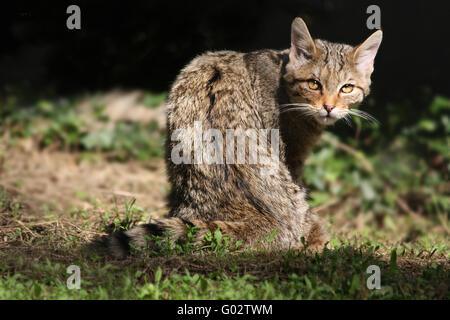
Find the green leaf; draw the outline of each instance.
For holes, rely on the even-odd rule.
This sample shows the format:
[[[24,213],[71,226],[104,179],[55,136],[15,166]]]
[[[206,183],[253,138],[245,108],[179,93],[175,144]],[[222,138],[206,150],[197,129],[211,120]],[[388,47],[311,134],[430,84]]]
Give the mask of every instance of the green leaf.
[[[162,270],[158,265],[158,267],[155,274],[155,284],[157,284],[157,286],[160,282],[162,275]]]
[[[422,120],[418,123],[418,127],[423,130],[428,132],[432,132],[436,130],[436,124],[433,120],[425,119],[423,120]]]
[[[217,228],[214,233],[214,239],[217,245],[220,246],[220,245],[222,241],[222,234],[219,228]]]
[[[396,270],[397,268],[397,253],[396,249],[393,249],[391,252],[390,260],[389,265],[389,274],[392,276]]]
[[[357,274],[355,274],[352,279],[351,285],[349,290],[349,294],[352,295],[354,295],[357,290],[360,286],[360,276]]]
[[[143,99],[143,104],[148,107],[153,108],[154,108],[160,105],[164,102],[167,97],[167,93],[163,92],[158,94],[148,93],[146,94]]]

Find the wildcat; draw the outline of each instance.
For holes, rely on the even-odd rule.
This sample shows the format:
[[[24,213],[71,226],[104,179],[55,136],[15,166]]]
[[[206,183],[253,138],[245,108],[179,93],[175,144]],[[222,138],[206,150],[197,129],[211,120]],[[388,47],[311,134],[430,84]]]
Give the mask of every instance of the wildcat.
[[[171,89],[166,106],[167,116],[166,162],[171,188],[169,198],[169,218],[153,220],[149,223],[137,226],[128,231],[115,233],[108,242],[111,252],[120,259],[130,253],[130,247],[146,247],[150,235],[162,236],[168,230],[174,239],[184,239],[187,234],[187,226],[196,227],[195,239],[200,242],[207,232],[219,228],[224,236],[242,240],[245,245],[257,246],[261,238],[276,230],[271,244],[274,249],[300,248],[304,246],[320,248],[329,240],[323,224],[317,216],[311,212],[305,198],[305,190],[301,183],[301,174],[304,161],[308,152],[318,140],[325,127],[352,114],[367,118],[367,114],[350,109],[368,96],[375,56],[382,39],[382,33],[379,29],[360,45],[355,47],[312,38],[303,20],[297,17],[292,24],[290,50],[264,50],[247,53],[227,51],[209,52],[194,59],[181,71]],[[172,157],[174,149],[178,142],[170,139],[178,129],[192,128],[195,121],[200,122],[203,129],[214,128],[225,135],[226,129],[279,129],[279,160],[275,174],[261,174],[261,164],[236,164],[174,163]],[[184,142],[196,139],[190,130],[184,132]]]

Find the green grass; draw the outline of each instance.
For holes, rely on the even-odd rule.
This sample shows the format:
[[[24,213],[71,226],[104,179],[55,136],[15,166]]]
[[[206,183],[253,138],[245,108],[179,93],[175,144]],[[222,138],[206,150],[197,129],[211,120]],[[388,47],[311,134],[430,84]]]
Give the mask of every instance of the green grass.
[[[377,253],[380,247],[367,244],[352,245],[341,245],[317,254],[289,251],[275,254],[249,251],[237,254],[226,254],[219,257],[206,253],[198,256],[187,254],[168,254],[160,257],[132,258],[125,262],[106,262],[106,257],[95,254],[81,254],[77,260],[63,263],[35,259],[25,263],[19,259],[13,267],[4,262],[0,267],[0,299],[449,299],[448,286],[450,278],[448,267],[441,262],[416,258],[416,253],[399,250],[392,251],[390,260],[386,261],[381,253]],[[77,265],[81,268],[81,288],[69,290],[66,286],[68,275],[66,270],[70,263]],[[381,289],[369,290],[366,285],[367,278],[371,275],[366,272],[369,265],[378,265],[381,269]],[[403,268],[397,265],[397,259],[408,263],[408,268]]]
[[[167,93],[165,92],[161,92],[163,93],[146,93],[143,99],[143,103],[146,107],[153,108],[157,107],[164,103],[167,97]]]
[[[334,235],[329,248],[317,253],[307,250],[276,252],[243,248],[221,234],[220,229],[208,234],[200,245],[189,241],[178,242],[174,247],[161,240],[159,250],[140,252],[125,260],[116,260],[111,258],[102,243],[89,241],[85,236],[92,230],[117,230],[128,229],[143,218],[144,212],[132,201],[106,215],[97,216],[81,211],[69,221],[86,221],[86,230],[77,230],[67,225],[63,219],[59,221],[60,229],[53,233],[51,227],[38,229],[38,224],[29,223],[27,229],[21,228],[7,236],[22,240],[16,242],[22,249],[19,256],[14,242],[0,254],[0,299],[449,299],[450,267],[448,260],[449,251],[442,239],[434,242],[430,236],[426,241],[393,245],[386,242],[382,235],[374,233],[346,239]],[[22,219],[26,209],[9,200],[7,194],[3,193],[1,203],[2,211],[7,212],[11,219],[17,218]],[[81,273],[81,289],[67,289],[66,282],[70,275],[66,269],[71,265],[79,265]],[[380,266],[381,288],[370,290],[365,283],[370,275],[366,269],[372,265]],[[263,243],[271,243],[271,233],[262,239]],[[31,237],[29,232],[34,232],[43,237]],[[153,237],[157,241],[165,238]],[[194,228],[189,234],[195,234]]]
[[[102,152],[106,154],[109,160],[124,161],[135,159],[142,161],[147,161],[153,158],[163,156],[164,130],[158,127],[158,123],[154,120],[149,124],[143,124],[122,120],[117,121],[112,128],[108,127],[92,130],[92,122],[100,124],[110,122],[105,112],[105,105],[94,104],[89,121],[76,110],[77,98],[72,101],[61,99],[57,101],[39,101],[35,107],[26,109],[6,108],[0,111],[0,134],[7,130],[12,137],[10,144],[14,145],[18,138],[32,138],[38,141],[42,148],[55,148],[61,150],[83,152],[85,157],[89,157],[89,153],[95,153]],[[146,105],[154,107],[164,100],[165,94],[153,95],[149,93],[145,95]]]
[[[208,234],[201,248],[189,241],[122,261],[112,259],[99,240],[101,234],[130,228],[137,223],[145,221],[150,214],[134,200],[109,208],[90,210],[74,208],[68,212],[59,212],[50,206],[32,211],[27,202],[27,195],[0,188],[0,245],[0,299],[450,299],[450,248],[449,237],[450,187],[449,183],[450,161],[450,121],[447,112],[450,108],[450,100],[437,96],[430,106],[428,114],[394,137],[385,137],[384,125],[366,126],[357,121],[351,133],[327,132],[322,143],[311,153],[304,174],[305,183],[310,189],[310,203],[327,221],[332,238],[329,249],[316,253],[307,250],[279,252],[246,249],[217,231]],[[85,160],[97,154],[111,161],[143,161],[163,155],[164,130],[155,123],[147,124],[119,121],[113,126],[92,130],[76,108],[77,101],[40,101],[32,109],[6,108],[0,110],[0,142],[0,175],[3,161],[21,139],[33,139],[40,148],[81,154]],[[69,265],[78,265],[81,270],[81,290],[69,290],[66,285]],[[370,264],[381,268],[381,289],[369,290],[366,285]],[[144,95],[144,104],[150,108],[158,106],[166,97],[165,93]],[[109,123],[104,106],[95,105],[91,117],[98,123]],[[96,202],[87,191],[79,189],[74,196],[87,202]],[[24,181],[18,179],[11,190],[19,190]],[[270,242],[273,233],[262,240]]]

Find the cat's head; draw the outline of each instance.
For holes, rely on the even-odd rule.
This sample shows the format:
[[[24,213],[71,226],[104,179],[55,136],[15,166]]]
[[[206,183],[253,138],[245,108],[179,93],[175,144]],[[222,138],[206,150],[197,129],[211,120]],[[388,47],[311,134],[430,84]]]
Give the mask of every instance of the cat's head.
[[[374,64],[374,59],[382,39],[381,29],[375,32],[359,46],[353,47],[349,45],[333,43],[319,39],[313,40],[302,18],[297,18],[292,22],[291,39],[291,46],[289,54],[289,59],[284,77],[288,94],[290,101],[290,105],[284,105],[282,111],[299,111],[304,115],[312,118],[322,125],[332,124],[338,120],[347,117],[351,114],[367,117],[370,116],[358,110],[352,110],[351,107],[360,103],[369,94],[371,82],[370,78]]]

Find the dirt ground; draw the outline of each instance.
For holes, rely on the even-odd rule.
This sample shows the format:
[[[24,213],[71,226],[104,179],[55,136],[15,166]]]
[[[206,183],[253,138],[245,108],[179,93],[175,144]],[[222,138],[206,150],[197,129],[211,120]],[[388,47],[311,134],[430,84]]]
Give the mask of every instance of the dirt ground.
[[[84,210],[92,210],[98,208],[108,208],[121,200],[135,198],[138,205],[152,212],[164,209],[165,205],[164,198],[168,187],[166,178],[164,160],[156,159],[148,163],[130,162],[123,163],[109,162],[100,157],[92,161],[83,161],[77,154],[54,151],[39,151],[29,145],[32,141],[22,141],[23,146],[8,150],[8,154],[2,165],[2,170],[0,176],[0,187],[15,192],[23,202],[27,204],[34,213],[40,212],[47,206],[54,210],[61,211],[67,211],[73,208]]]

